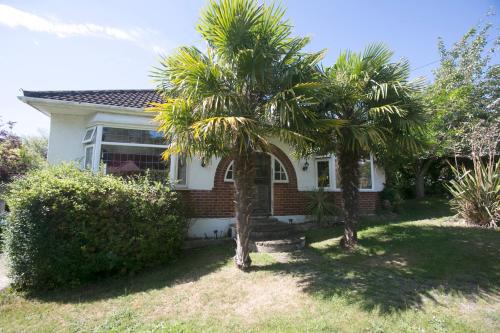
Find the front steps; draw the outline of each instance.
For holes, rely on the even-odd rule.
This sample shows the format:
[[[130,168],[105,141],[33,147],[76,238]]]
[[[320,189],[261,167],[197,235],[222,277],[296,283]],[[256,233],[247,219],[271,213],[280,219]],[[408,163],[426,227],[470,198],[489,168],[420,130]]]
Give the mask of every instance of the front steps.
[[[305,245],[305,237],[302,231],[293,224],[289,224],[281,222],[274,218],[266,216],[257,216],[251,218],[251,223],[252,227],[250,237],[250,246],[252,252],[263,252],[267,253],[278,252],[290,252],[302,249]],[[233,237],[236,235],[236,230],[235,225],[231,225]]]

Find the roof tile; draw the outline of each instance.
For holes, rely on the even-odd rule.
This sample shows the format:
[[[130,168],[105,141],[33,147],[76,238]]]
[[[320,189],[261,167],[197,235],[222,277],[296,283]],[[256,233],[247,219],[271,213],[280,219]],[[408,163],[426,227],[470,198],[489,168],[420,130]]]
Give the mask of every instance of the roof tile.
[[[163,102],[162,98],[160,94],[154,90],[145,90],[92,90],[70,91],[23,91],[24,97],[29,97],[81,103],[85,103],[123,107],[140,108],[145,108],[152,102]]]

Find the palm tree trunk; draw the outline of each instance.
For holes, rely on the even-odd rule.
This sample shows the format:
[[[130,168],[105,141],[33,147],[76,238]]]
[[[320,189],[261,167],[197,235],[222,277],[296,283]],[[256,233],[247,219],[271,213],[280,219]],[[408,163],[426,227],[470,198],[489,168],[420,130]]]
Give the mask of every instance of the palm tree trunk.
[[[359,200],[359,193],[358,189],[359,179],[359,156],[351,151],[343,150],[341,149],[337,156],[341,181],[343,204],[343,208],[345,216],[345,223],[344,234],[341,240],[341,246],[346,249],[351,249],[355,247],[357,243],[357,232]]]
[[[235,263],[238,268],[242,270],[246,270],[251,266],[250,250],[249,246],[251,229],[250,218],[252,210],[255,172],[254,163],[254,155],[251,151],[244,153],[234,153],[234,175],[235,197],[235,209],[237,233],[236,243],[237,245],[235,259]]]

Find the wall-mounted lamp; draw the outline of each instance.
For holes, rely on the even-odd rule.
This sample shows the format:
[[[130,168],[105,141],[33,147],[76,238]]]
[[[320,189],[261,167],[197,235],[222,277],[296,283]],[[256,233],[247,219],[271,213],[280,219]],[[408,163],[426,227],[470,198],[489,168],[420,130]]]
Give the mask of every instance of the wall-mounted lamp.
[[[306,161],[304,164],[302,169],[304,170],[302,171],[307,171],[309,166],[309,164],[307,160]]]
[[[202,158],[201,161],[201,166],[204,167],[207,165],[206,159],[204,158]]]

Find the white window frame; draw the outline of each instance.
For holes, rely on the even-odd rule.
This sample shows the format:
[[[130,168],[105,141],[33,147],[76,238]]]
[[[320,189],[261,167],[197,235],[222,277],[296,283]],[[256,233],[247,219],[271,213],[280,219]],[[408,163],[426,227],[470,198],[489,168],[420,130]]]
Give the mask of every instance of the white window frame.
[[[87,169],[92,171],[94,170],[95,154],[95,144],[91,144],[89,145],[85,145],[84,150],[84,161],[83,165],[84,169]],[[91,148],[92,150],[91,159],[92,157],[91,163],[89,167],[87,167],[87,150]]]
[[[369,188],[360,188],[359,186],[358,190],[361,192],[373,192],[374,190],[375,176],[374,170],[375,172],[374,163],[374,159],[372,155],[370,153],[370,156],[369,161],[370,159],[371,187]],[[341,191],[341,188],[338,186],[336,176],[337,172],[336,171],[337,164],[336,157],[334,159],[334,166],[333,164],[334,170],[335,181],[334,184],[334,190],[337,191]],[[359,165],[359,160],[358,163]]]
[[[185,177],[185,183],[179,183],[179,167],[180,155],[175,155],[175,171],[174,175],[175,181],[174,179],[176,189],[184,189],[188,188],[188,165],[187,158],[185,158],[185,162],[184,160],[186,170]],[[171,169],[172,167],[172,162],[173,158],[171,156]]]
[[[108,141],[102,141],[102,133],[104,127],[118,128],[123,129],[152,131],[156,129],[150,127],[128,126],[121,125],[117,124],[107,124],[99,124],[94,127],[95,131],[94,131],[93,135],[97,135],[96,140],[94,145],[93,164],[92,170],[95,172],[98,172],[101,161],[101,153],[103,145],[116,146],[142,147],[151,148],[168,148],[168,145],[141,144],[135,143],[127,143]],[[171,158],[170,161],[170,172],[165,175],[172,179],[172,170],[176,170],[174,175],[177,175],[177,159]],[[178,187],[187,188],[188,180],[188,167],[186,170],[186,184],[178,185]],[[107,173],[107,169],[105,166],[104,173]]]
[[[84,135],[82,139],[82,144],[84,144],[92,142],[96,133],[96,126],[88,128],[87,128]],[[85,138],[89,132],[90,131],[92,131],[90,137],[87,139],[85,139]]]
[[[226,169],[224,176],[224,182],[234,182],[234,161],[231,161],[227,168]],[[232,167],[232,170],[233,178],[228,178],[228,175],[229,171]]]
[[[289,183],[289,177],[286,169],[284,165],[278,158],[273,155],[270,155],[271,159],[271,177],[272,183]],[[231,161],[231,162],[227,167],[224,174],[224,182],[234,182],[234,161]],[[283,170],[285,175],[286,180],[277,180],[274,178],[275,172],[274,164],[276,160],[279,163]],[[233,174],[233,178],[228,178],[228,174],[231,168],[233,168],[232,172]]]
[[[332,170],[332,159],[329,157],[322,157],[315,159],[315,188],[322,188],[326,190],[330,190],[334,187],[332,187],[333,183]],[[329,186],[324,187],[320,187],[319,184],[318,162],[328,162],[328,170],[329,182]]]
[[[272,157],[271,160],[272,166],[271,170],[272,174],[272,182],[275,183],[289,183],[289,179],[287,171],[284,165],[278,158],[273,155],[270,156]],[[275,161],[277,161],[281,167],[285,175],[285,180],[276,180],[275,177]]]

